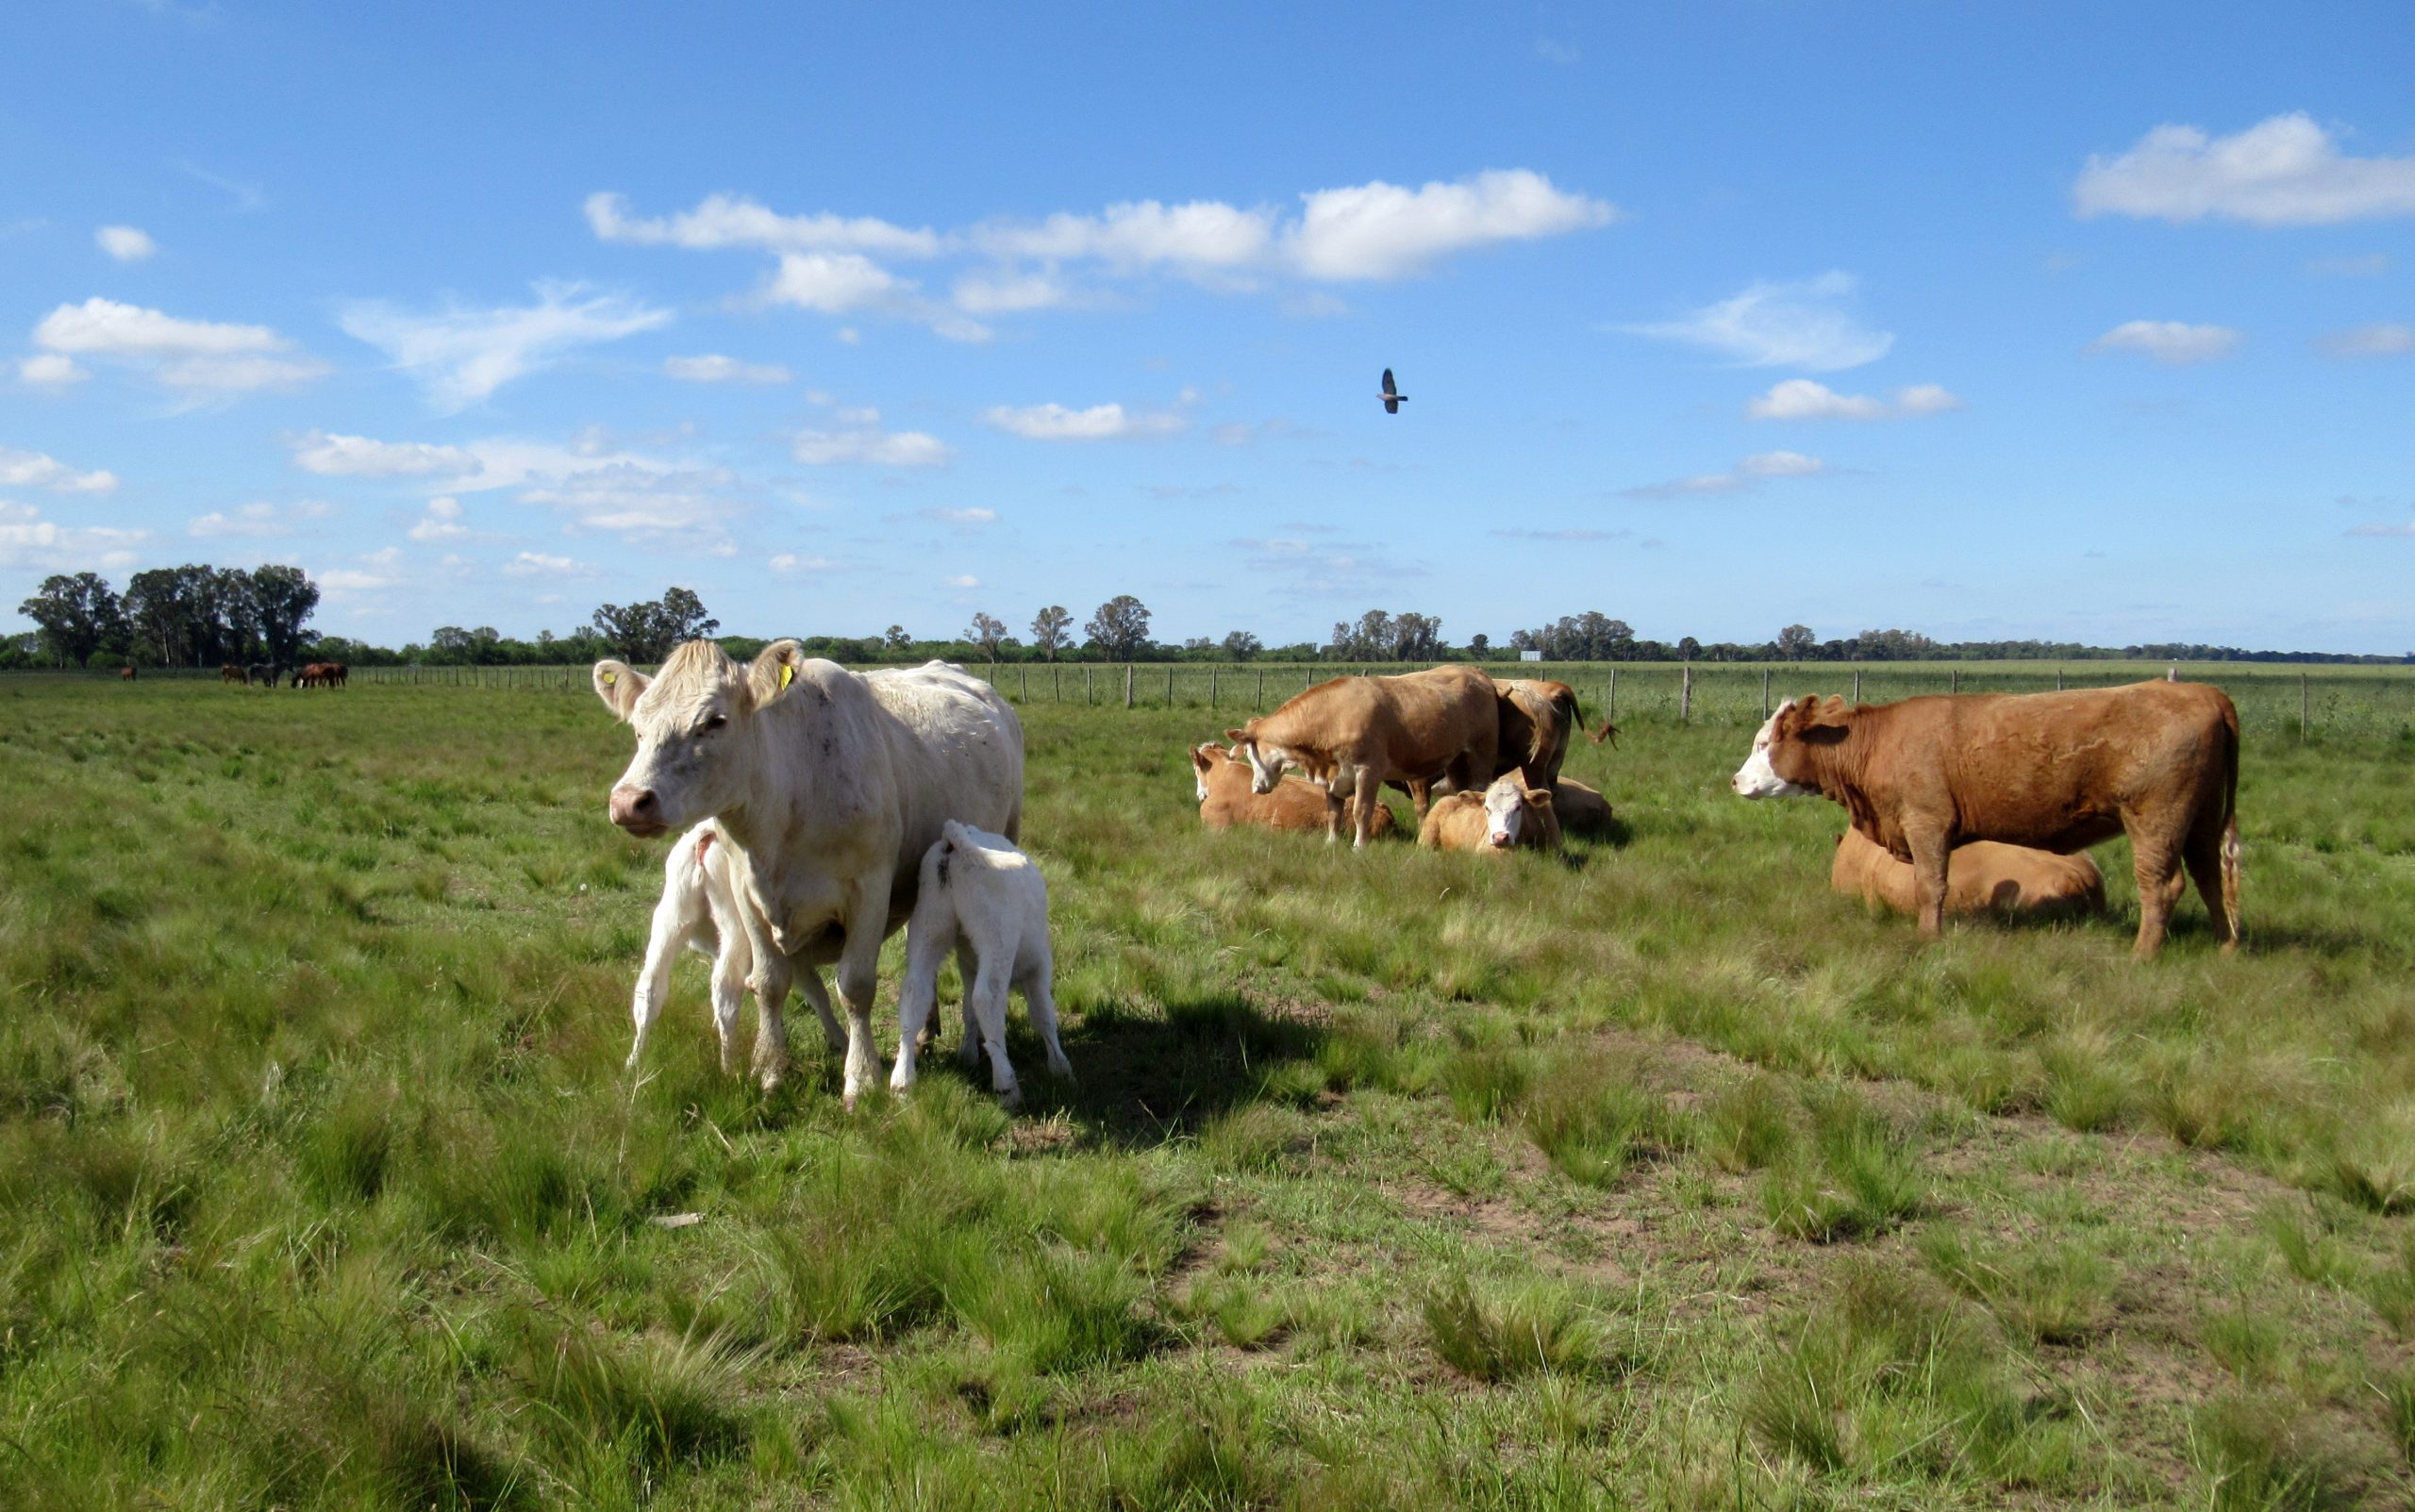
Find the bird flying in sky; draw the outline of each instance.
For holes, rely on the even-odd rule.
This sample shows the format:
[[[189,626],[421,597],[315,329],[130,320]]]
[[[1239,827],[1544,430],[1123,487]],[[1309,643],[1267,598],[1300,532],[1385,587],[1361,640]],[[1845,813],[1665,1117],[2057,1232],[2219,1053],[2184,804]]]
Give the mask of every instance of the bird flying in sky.
[[[1383,372],[1381,383],[1382,390],[1381,397],[1386,413],[1398,414],[1400,404],[1406,402],[1408,396],[1398,392],[1392,372],[1388,368]]]

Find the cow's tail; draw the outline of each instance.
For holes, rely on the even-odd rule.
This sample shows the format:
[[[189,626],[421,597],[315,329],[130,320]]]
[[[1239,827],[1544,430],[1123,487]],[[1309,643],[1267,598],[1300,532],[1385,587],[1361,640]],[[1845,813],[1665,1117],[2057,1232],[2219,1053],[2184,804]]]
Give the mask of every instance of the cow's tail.
[[[2241,937],[2240,890],[2241,887],[2240,859],[2241,850],[2236,819],[2236,802],[2240,761],[2240,735],[2236,708],[2225,700],[2223,711],[2224,777],[2222,839],[2220,856],[2220,889],[2230,941],[2237,942]]]

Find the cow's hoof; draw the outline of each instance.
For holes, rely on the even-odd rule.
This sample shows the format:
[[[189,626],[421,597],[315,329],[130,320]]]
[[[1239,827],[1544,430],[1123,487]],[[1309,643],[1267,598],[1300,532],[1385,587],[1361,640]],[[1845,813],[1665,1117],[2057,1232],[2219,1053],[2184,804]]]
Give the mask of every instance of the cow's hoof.
[[[1023,1101],[1021,1089],[1019,1086],[1008,1088],[996,1093],[1000,1105],[1008,1112],[1021,1109]]]

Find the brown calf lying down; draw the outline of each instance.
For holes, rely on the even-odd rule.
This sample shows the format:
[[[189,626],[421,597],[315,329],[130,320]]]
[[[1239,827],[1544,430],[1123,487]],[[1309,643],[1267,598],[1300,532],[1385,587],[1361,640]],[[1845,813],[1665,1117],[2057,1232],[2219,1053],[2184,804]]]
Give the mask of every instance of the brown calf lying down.
[[[1481,792],[1457,792],[1436,800],[1422,824],[1416,843],[1429,849],[1504,852],[1520,847],[1557,852],[1562,839],[1551,791],[1527,786],[1514,773],[1503,774]]]
[[[1479,787],[1493,775],[1498,746],[1498,701],[1493,682],[1480,668],[1446,666],[1403,675],[1337,678],[1295,695],[1277,709],[1226,734],[1254,768],[1253,787],[1261,795],[1274,791],[1287,762],[1327,789],[1328,838],[1339,839],[1346,798],[1356,795],[1355,844],[1366,843],[1379,787],[1388,780],[1407,784],[1421,819],[1428,812],[1431,786],[1446,776],[1463,789]]]
[[[2098,868],[2085,853],[2066,855],[1978,839],[1957,847],[1952,854],[1945,913],[1958,915],[1995,912],[2008,917],[2057,918],[2101,914],[2106,906],[2103,879]],[[1907,915],[1918,912],[1914,867],[1898,859],[1857,830],[1848,828],[1838,842],[1831,876],[1832,890]]]
[[[2126,833],[2133,845],[2141,918],[2135,949],[2141,959],[2159,951],[2183,866],[2204,898],[2223,950],[2235,949],[2239,932],[2239,849],[2235,813],[2240,740],[2238,715],[2226,694],[2206,685],[2153,681],[2118,688],[2025,695],[1932,695],[1884,706],[1847,706],[1841,699],[1804,697],[1767,720],[1732,786],[1747,798],[1821,794],[1844,806],[1856,829],[1915,868],[1921,928],[1933,935],[1941,925],[1954,847],[1983,839],[2068,854]]]
[[[1519,769],[1530,786],[1557,789],[1565,756],[1574,735],[1584,728],[1576,690],[1563,682],[1538,679],[1498,679],[1498,746],[1493,775]],[[1596,745],[1616,736],[1615,726],[1607,721],[1591,738]]]
[[[1321,787],[1296,776],[1284,776],[1272,793],[1258,794],[1252,790],[1253,770],[1248,760],[1213,743],[1200,745],[1191,753],[1202,821],[1211,829],[1225,829],[1238,824],[1284,831],[1324,830],[1327,826],[1327,794]],[[1378,803],[1372,813],[1369,835],[1384,837],[1393,832],[1397,821],[1388,806]],[[1355,826],[1357,800],[1355,796],[1344,802],[1344,820]]]
[[[1612,818],[1612,807],[1602,793],[1577,779],[1560,777],[1553,790],[1556,818],[1562,831],[1589,831],[1607,826]]]

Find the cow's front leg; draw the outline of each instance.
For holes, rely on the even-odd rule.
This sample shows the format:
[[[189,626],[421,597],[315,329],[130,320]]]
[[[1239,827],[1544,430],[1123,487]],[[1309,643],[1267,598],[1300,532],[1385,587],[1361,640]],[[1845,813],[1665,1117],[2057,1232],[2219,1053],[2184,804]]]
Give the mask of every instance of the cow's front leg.
[[[842,1085],[842,1104],[852,1111],[861,1092],[878,1073],[879,1060],[873,1038],[873,1013],[877,979],[877,969],[891,880],[886,872],[862,879],[847,914],[844,941],[837,972],[839,991],[845,1006],[848,1041]]]
[[[1950,847],[1943,830],[1914,832],[1907,830],[1905,837],[1914,869],[1914,892],[1921,934],[1933,938],[1941,934],[1944,902],[1947,893]]]
[[[846,1036],[835,1013],[825,986],[818,969],[808,964],[795,962],[796,969],[796,979],[800,992],[815,1012],[823,1029],[826,1050],[832,1054],[842,1053],[846,1044]]]
[[[1347,794],[1341,776],[1338,774],[1325,783],[1327,844],[1338,843],[1343,827]]]
[[[1377,769],[1371,766],[1362,766],[1357,770],[1354,848],[1362,848],[1369,842],[1372,816],[1377,801],[1381,781]]]
[[[793,972],[787,953],[781,948],[759,888],[746,894],[739,909],[752,958],[746,980],[757,1000],[758,1019],[753,1067],[766,1091],[776,1086],[785,1068],[786,1038],[783,1010]]]

